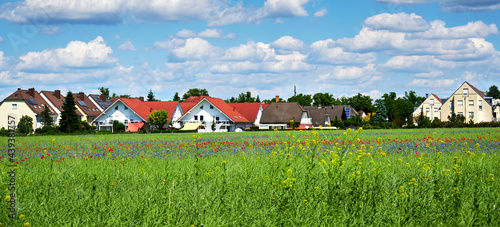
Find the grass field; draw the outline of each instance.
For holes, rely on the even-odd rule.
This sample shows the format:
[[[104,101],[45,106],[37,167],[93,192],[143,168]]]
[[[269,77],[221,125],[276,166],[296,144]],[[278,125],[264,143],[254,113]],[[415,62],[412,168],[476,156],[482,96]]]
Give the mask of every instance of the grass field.
[[[8,187],[10,162],[7,156],[7,138],[0,138],[1,195],[2,199],[0,222],[5,226],[89,226],[279,226],[341,226],[345,225],[448,226],[500,226],[500,185],[496,178],[500,173],[500,128],[474,129],[390,130],[325,131],[321,130],[199,134],[179,134],[25,137],[17,137],[16,198],[17,218],[8,219],[10,202]]]

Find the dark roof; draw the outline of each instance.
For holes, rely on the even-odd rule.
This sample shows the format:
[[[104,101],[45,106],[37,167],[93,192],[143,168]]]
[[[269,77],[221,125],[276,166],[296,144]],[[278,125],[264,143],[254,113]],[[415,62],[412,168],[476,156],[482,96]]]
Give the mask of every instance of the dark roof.
[[[294,120],[296,122],[300,122],[303,112],[308,112],[301,106],[295,102],[289,103],[272,103],[265,109],[263,111],[260,123],[263,124],[286,124],[290,123],[290,120]]]
[[[314,126],[316,127],[320,125],[325,126],[324,124],[327,119],[327,115],[326,108],[324,107],[309,106],[305,106],[304,109],[308,111],[310,117],[313,125]],[[329,119],[332,120],[334,119]]]
[[[75,101],[80,108],[80,109],[84,111],[84,112],[87,116],[94,117],[98,116],[101,112],[95,104],[82,92],[75,94],[74,93]]]
[[[63,112],[62,106],[64,105],[65,96],[61,94],[59,90],[54,90],[56,91],[41,91],[41,92],[60,112]],[[82,113],[80,111],[76,110],[75,111],[79,117],[83,116],[82,115]],[[78,99],[75,99],[75,103],[77,100]]]
[[[7,97],[4,101],[9,100],[23,100],[31,109],[35,114],[39,115],[44,110],[44,106],[47,105],[48,106],[50,110],[50,114],[54,115],[56,114],[55,112],[40,94],[32,88],[31,88],[27,90],[23,90],[19,89]]]
[[[103,110],[110,106],[113,102],[105,97],[101,96],[101,95],[90,94],[89,97],[93,99]],[[104,98],[104,101],[103,99]]]

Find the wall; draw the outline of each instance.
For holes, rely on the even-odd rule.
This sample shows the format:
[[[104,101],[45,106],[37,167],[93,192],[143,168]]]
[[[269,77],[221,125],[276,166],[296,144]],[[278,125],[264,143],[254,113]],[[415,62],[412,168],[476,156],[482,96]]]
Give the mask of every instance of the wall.
[[[110,107],[101,115],[95,120],[95,124],[98,126],[98,130],[108,130],[110,125],[111,127],[113,122],[115,120],[116,120],[127,125],[132,122],[140,122],[144,121],[129,108],[125,110],[126,106],[120,101],[118,101]],[[118,109],[114,108],[118,107]]]
[[[430,95],[412,114],[414,119],[418,117],[421,113],[431,121],[437,118],[441,120],[442,120],[441,112],[440,109],[442,105],[439,101],[434,95]],[[431,104],[431,100],[433,100],[434,104],[432,106]],[[427,108],[429,108],[429,112],[426,111]],[[437,108],[437,111],[434,110]]]
[[[8,118],[9,114],[13,114],[10,116],[15,116],[16,118],[16,124],[19,123],[20,118],[24,115],[30,116],[33,120],[33,129],[37,129],[37,126],[42,126],[39,124],[37,124],[37,120],[36,115],[33,111],[24,100],[5,100],[0,107],[0,128],[4,127],[6,130],[8,127]],[[17,104],[17,109],[15,110],[12,109],[12,104]]]
[[[441,109],[441,119],[444,121],[448,121],[448,117],[453,113],[457,114],[461,112],[465,116],[465,120],[466,124],[470,120],[469,113],[472,112],[474,116],[472,120],[476,123],[483,122],[489,122],[493,120],[493,110],[491,106],[466,83],[464,83],[448,100]],[[469,95],[466,97],[464,97],[463,92],[464,88],[467,88]],[[482,101],[482,110],[479,109],[478,105],[479,101]],[[462,106],[459,106],[458,100],[463,102]],[[469,101],[474,101],[472,106],[469,105]],[[454,105],[453,106],[453,110],[451,109],[450,104]]]

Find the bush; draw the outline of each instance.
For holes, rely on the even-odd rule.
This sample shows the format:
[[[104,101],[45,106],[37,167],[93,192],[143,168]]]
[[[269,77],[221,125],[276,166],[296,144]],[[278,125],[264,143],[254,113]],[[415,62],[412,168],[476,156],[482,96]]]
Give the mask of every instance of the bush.
[[[9,131],[3,127],[0,129],[0,136],[4,137],[8,137],[9,135]]]
[[[19,122],[17,127],[19,135],[28,135],[33,133],[33,119],[30,117],[26,115],[22,116]]]
[[[57,126],[53,126],[53,125],[51,126],[43,126],[43,127],[36,130],[36,134],[39,135],[61,135],[63,134],[59,129]]]
[[[118,121],[114,121],[113,124],[113,133],[118,133],[125,132],[126,126],[122,123]]]

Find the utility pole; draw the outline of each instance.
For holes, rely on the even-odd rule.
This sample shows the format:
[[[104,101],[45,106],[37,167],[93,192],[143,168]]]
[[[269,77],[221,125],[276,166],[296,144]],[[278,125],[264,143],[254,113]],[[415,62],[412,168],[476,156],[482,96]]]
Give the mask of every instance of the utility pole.
[[[296,84],[294,82],[294,96],[296,96],[297,95],[296,90]]]

